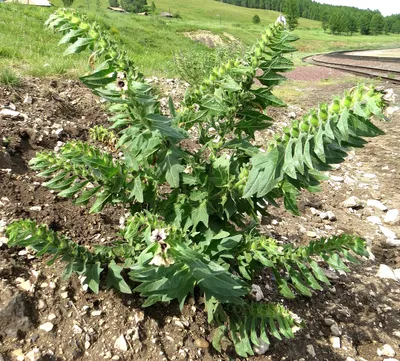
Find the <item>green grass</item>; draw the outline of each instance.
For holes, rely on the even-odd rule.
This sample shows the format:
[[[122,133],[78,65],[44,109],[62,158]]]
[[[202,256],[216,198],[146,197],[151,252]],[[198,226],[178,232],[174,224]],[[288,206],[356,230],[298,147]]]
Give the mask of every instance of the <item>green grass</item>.
[[[238,7],[213,0],[203,0],[200,5],[198,0],[156,0],[157,13],[162,11],[179,12],[183,19],[166,19],[155,16],[142,16],[112,12],[106,9],[108,1],[100,0],[101,8],[96,8],[96,0],[76,0],[73,5],[78,11],[87,13],[91,18],[97,20],[112,32],[128,51],[130,55],[146,75],[159,75],[172,76],[176,75],[172,63],[173,55],[181,50],[196,52],[207,52],[212,51],[201,44],[193,41],[184,36],[184,32],[200,30],[208,30],[223,37],[225,32],[235,36],[246,46],[251,45],[268,24],[276,20],[278,12]],[[87,71],[86,54],[62,57],[63,47],[57,48],[60,36],[43,27],[43,23],[56,8],[42,8],[31,6],[0,3],[0,68],[12,68],[16,74],[36,76],[59,76],[74,77]],[[302,57],[308,54],[347,49],[383,48],[394,47],[400,43],[400,36],[359,36],[334,36],[323,32],[318,22],[301,18],[299,28],[294,32],[302,38],[295,44],[300,51],[293,56],[298,65]],[[252,18],[257,13],[261,19],[261,24],[252,24]],[[55,6],[62,6],[61,0],[53,0]]]

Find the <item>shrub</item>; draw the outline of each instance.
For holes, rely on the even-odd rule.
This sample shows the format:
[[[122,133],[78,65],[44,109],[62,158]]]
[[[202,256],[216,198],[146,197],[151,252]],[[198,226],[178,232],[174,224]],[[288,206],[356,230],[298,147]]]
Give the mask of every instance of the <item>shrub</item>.
[[[225,46],[216,48],[212,51],[181,51],[174,55],[172,65],[173,63],[173,70],[178,74],[180,78],[184,80],[192,86],[198,86],[204,79],[204,74],[208,74],[212,72],[213,68],[218,68],[224,63],[231,59],[233,54],[239,54],[240,50],[238,48]]]
[[[259,16],[257,14],[253,16],[252,21],[254,24],[259,24],[261,20]]]
[[[308,245],[297,247],[291,244],[280,245],[275,239],[260,234],[257,227],[260,215],[267,215],[267,206],[276,204],[276,200],[282,198],[285,208],[298,215],[296,197],[302,188],[314,193],[325,176],[321,172],[343,161],[351,147],[362,147],[366,142],[362,137],[372,137],[383,133],[368,120],[373,115],[380,117],[390,97],[383,90],[361,85],[326,104],[308,112],[301,120],[295,120],[272,140],[260,148],[253,143],[255,131],[269,128],[272,120],[261,109],[271,106],[284,106],[283,102],[272,94],[271,89],[284,79],[282,73],[292,68],[293,63],[282,55],[295,51],[289,43],[298,39],[277,23],[270,26],[253,48],[240,59],[227,60],[187,94],[179,113],[170,101],[171,118],[160,113],[160,105],[151,87],[126,54],[95,24],[89,24],[86,18],[70,11],[58,10],[46,23],[49,27],[65,33],[60,42],[70,44],[64,54],[71,54],[90,49],[92,62],[97,61],[98,67],[80,78],[92,91],[110,103],[112,129],[95,128],[91,133],[93,139],[110,144],[118,150],[108,152],[104,147],[78,141],[67,142],[58,152],[39,152],[29,165],[48,180],[43,184],[61,197],[70,197],[76,205],[89,205],[92,213],[101,212],[105,206],[123,207],[131,213],[116,243],[88,248],[77,244],[65,236],[29,220],[14,221],[7,228],[8,246],[28,246],[41,255],[50,254],[49,266],[59,258],[66,263],[64,278],[76,273],[85,276],[84,282],[94,293],[99,291],[100,276],[103,272],[106,285],[125,293],[137,292],[146,299],[143,307],[176,299],[182,308],[187,296],[196,290],[204,296],[208,321],[214,325],[213,346],[220,351],[222,336],[228,336],[240,356],[253,355],[253,345],[270,342],[269,337],[292,337],[302,322],[281,305],[252,301],[249,296],[253,278],[262,269],[269,269],[282,296],[293,299],[298,294],[311,297],[311,290],[321,290],[324,283],[329,283],[322,269],[327,263],[332,269],[349,271],[346,261],[357,262],[357,256],[368,256],[363,239],[346,235],[311,241]],[[183,141],[190,138],[196,146],[189,150]],[[264,87],[252,87],[255,77]],[[199,136],[194,139],[189,131],[194,128]],[[255,76],[259,67],[262,75]]]
[[[120,0],[120,4],[123,9],[129,12],[133,12],[136,13],[141,12],[145,10],[147,4],[147,0]]]
[[[75,0],[62,0],[64,7],[71,7],[74,1]]]
[[[109,0],[109,6],[112,7],[119,7],[119,3],[118,0]]]

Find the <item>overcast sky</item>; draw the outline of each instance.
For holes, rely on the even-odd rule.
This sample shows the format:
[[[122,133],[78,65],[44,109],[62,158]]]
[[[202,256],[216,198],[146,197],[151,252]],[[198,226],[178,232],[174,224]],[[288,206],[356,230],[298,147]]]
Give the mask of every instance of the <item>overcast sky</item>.
[[[355,7],[363,9],[379,10],[383,14],[381,15],[387,16],[393,14],[400,14],[400,0],[313,0],[318,2],[323,3],[334,5],[342,5]]]

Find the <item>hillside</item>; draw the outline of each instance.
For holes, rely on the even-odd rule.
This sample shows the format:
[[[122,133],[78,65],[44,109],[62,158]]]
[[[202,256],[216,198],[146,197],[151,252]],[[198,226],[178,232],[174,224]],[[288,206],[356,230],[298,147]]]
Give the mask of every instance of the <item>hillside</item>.
[[[200,6],[197,0],[155,0],[157,15],[162,11],[178,12],[183,19],[167,19],[156,16],[141,16],[133,14],[120,14],[106,9],[108,2],[104,0],[75,0],[73,7],[97,20],[114,33],[130,52],[130,54],[147,76],[153,74],[171,76],[177,75],[172,63],[173,55],[181,51],[187,51],[193,54],[211,52],[207,47],[186,37],[183,33],[199,30],[207,30],[221,37],[225,42],[229,42],[228,36],[232,35],[246,46],[250,46],[267,24],[275,20],[279,12],[244,8],[211,0],[203,0]],[[36,76],[64,75],[73,77],[87,69],[82,57],[76,56],[64,58],[54,55],[59,38],[43,27],[43,22],[55,8],[41,8],[30,6],[1,3],[0,8],[0,69],[13,68],[18,74]],[[393,47],[400,43],[400,36],[335,36],[323,33],[319,22],[301,18],[299,26],[295,31],[301,38],[295,45],[301,51],[294,56],[300,58],[306,53],[318,53],[340,49],[363,48],[378,48]],[[261,24],[252,24],[252,18],[256,13],[261,17]],[[62,6],[61,0],[55,0],[54,5]]]

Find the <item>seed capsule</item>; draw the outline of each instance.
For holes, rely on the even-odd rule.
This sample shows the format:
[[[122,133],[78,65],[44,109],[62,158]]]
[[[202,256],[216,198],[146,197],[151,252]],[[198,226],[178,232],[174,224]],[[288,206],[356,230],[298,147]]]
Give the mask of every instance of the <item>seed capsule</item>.
[[[319,126],[319,119],[315,116],[317,115],[314,114],[310,115],[310,116],[308,120],[311,125],[315,127]]]
[[[78,25],[81,21],[79,17],[75,16],[73,16],[70,21],[72,23],[70,24]]]
[[[300,124],[300,129],[305,132],[308,132],[309,128],[309,126],[308,122],[304,120],[304,122],[303,120]]]

